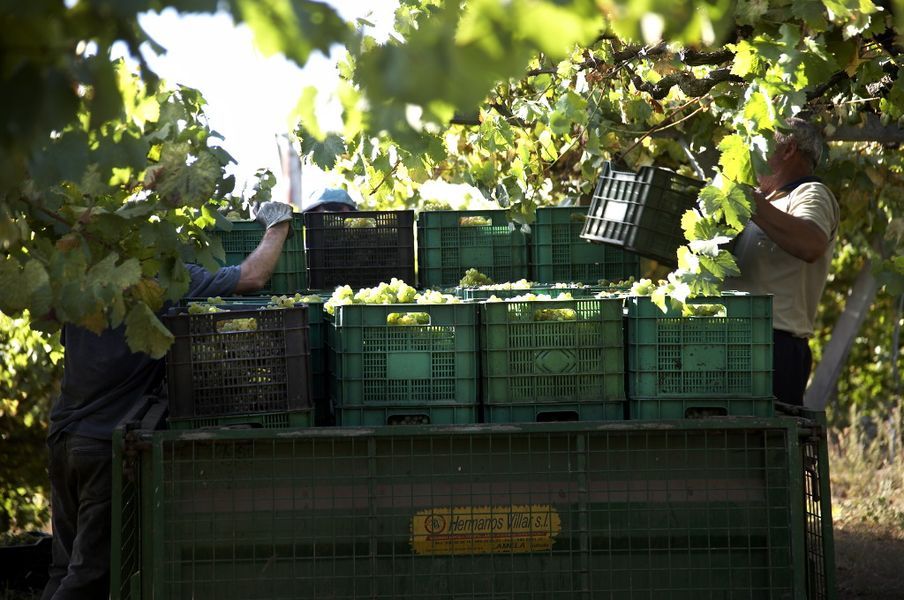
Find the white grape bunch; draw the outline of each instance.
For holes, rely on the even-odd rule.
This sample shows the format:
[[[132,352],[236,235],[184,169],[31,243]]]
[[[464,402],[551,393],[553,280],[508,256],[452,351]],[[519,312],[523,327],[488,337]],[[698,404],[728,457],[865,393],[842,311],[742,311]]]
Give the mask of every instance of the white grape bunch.
[[[359,289],[356,293],[350,286],[341,286],[336,288],[324,307],[328,314],[335,315],[335,310],[337,306],[353,304],[445,304],[462,302],[457,297],[434,290],[426,290],[419,293],[415,288],[396,278],[392,278],[389,283],[382,282],[375,287]]]
[[[475,268],[470,268],[465,273],[459,283],[459,287],[466,288],[478,287],[488,285],[492,285],[494,282],[490,277],[482,273]]]

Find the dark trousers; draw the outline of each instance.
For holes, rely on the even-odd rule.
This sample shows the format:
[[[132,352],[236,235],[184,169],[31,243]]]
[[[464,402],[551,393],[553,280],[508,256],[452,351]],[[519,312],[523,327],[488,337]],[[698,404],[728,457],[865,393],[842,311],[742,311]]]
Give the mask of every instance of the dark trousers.
[[[49,443],[50,458],[51,502],[53,537],[52,559],[48,581],[41,600],[102,600],[109,597],[112,472],[112,442],[73,435],[63,432]]]
[[[804,393],[807,385],[812,364],[812,356],[807,339],[794,336],[787,332],[779,330],[773,330],[773,393],[777,400],[784,403],[802,406]]]

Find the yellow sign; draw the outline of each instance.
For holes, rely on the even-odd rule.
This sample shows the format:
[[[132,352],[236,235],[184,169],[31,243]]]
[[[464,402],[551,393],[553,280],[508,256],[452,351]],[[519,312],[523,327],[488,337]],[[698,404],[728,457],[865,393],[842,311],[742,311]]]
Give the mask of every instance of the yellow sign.
[[[515,506],[449,507],[432,508],[420,511],[411,518],[411,542],[414,553],[425,555],[493,554],[542,552],[551,549],[561,529],[561,520],[555,509],[548,505],[513,505]]]

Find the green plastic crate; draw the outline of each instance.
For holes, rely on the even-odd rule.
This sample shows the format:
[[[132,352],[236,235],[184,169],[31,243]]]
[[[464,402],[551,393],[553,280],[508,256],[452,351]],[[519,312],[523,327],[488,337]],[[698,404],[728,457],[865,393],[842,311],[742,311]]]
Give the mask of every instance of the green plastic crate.
[[[683,398],[631,398],[629,402],[629,418],[639,420],[651,420],[693,418],[704,418],[730,416],[753,416],[768,417],[774,415],[774,398],[770,397],[752,398],[693,399]]]
[[[481,326],[481,356],[484,404],[509,405],[525,403],[625,401],[622,299],[588,299],[488,302],[480,304]],[[542,311],[563,309],[574,312],[575,320],[557,321],[536,320]]]
[[[277,261],[270,279],[260,293],[265,294],[293,294],[306,288],[306,271],[305,254],[301,220],[298,216],[290,223],[295,235],[285,241],[282,253]],[[225,265],[239,265],[256,249],[263,237],[264,227],[255,221],[234,221],[232,231],[214,231],[210,234],[219,238],[225,253]]]
[[[585,421],[608,421],[625,419],[625,403],[621,401],[587,401],[589,402],[570,403],[566,402],[556,403],[500,404],[487,404],[483,406],[484,423],[539,423]]]
[[[664,314],[648,297],[630,297],[626,299],[627,313],[626,321],[628,369],[628,396],[633,399],[704,398],[766,398],[772,396],[772,297],[726,293],[719,297],[690,299],[688,303],[722,306],[727,316],[682,317],[680,312],[671,309]]]
[[[541,207],[537,209],[536,220],[532,227],[531,245],[533,278],[539,282],[548,283],[573,281],[594,282],[604,279],[614,281],[640,277],[640,261],[638,255],[616,246],[592,243],[580,237],[586,218],[588,206],[569,207]]]
[[[456,286],[469,268],[475,268],[495,281],[514,281],[529,277],[529,268],[527,238],[518,228],[511,230],[506,210],[477,210],[473,211],[424,211],[419,214],[417,223],[418,243],[418,280],[420,288]],[[486,226],[470,226],[461,224],[462,218],[487,218],[491,224]]]
[[[372,426],[435,425],[473,424],[478,422],[477,408],[476,404],[472,405],[452,404],[422,404],[424,405],[382,406],[341,406],[336,409],[336,420],[338,426]]]
[[[282,432],[272,430],[212,431],[201,436],[179,432],[143,432],[121,455],[141,461],[138,565],[113,571],[113,588],[138,590],[134,598],[214,598],[229,600],[335,598],[473,600],[492,598],[591,599],[806,598],[803,522],[796,424],[790,419],[748,419],[710,421],[581,423],[360,428]]]
[[[254,413],[234,415],[219,417],[180,419],[171,418],[168,420],[169,428],[175,430],[192,430],[230,427],[263,428],[290,428],[309,427],[313,425],[313,417],[311,409],[297,411],[287,411],[268,413]]]
[[[681,225],[681,218],[686,211],[696,206],[696,200],[700,190],[705,186],[704,182],[679,175],[666,169],[646,166],[639,169],[637,173],[618,171],[608,161],[604,166],[598,181],[581,235],[586,240],[619,246],[625,249],[675,267],[677,248],[686,243]]]
[[[332,323],[333,330],[326,335],[329,346],[330,396],[337,408],[348,406],[390,406],[453,403],[476,406],[478,399],[477,309],[475,304],[397,304],[393,305],[338,305]],[[429,315],[429,325],[388,325],[387,318],[392,314],[423,313]]]

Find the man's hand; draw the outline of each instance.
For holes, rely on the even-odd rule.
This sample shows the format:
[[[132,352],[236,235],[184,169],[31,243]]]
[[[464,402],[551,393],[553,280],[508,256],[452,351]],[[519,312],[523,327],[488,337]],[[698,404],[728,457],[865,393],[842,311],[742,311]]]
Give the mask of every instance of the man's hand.
[[[288,204],[275,201],[268,201],[260,204],[255,215],[255,220],[263,225],[265,229],[269,229],[280,223],[291,222],[293,218],[293,214],[292,207]],[[287,239],[292,237],[294,232],[290,223],[289,227],[289,231]]]

